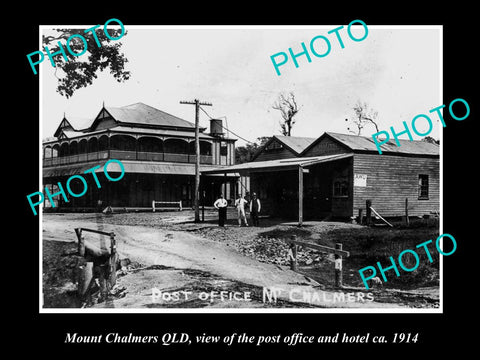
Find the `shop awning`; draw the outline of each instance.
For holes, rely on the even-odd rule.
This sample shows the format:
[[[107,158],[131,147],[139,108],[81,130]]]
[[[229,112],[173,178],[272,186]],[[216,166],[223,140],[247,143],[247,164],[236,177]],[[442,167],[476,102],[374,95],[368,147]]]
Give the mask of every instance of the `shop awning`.
[[[42,174],[43,178],[59,177],[66,176],[70,176],[78,174],[83,174],[87,170],[95,166],[91,164],[85,164],[78,166],[80,165],[72,166],[74,165],[66,166],[60,166],[43,168]]]
[[[122,163],[125,173],[163,174],[168,175],[186,175],[195,176],[195,165],[191,164],[159,162],[144,162],[123,160]],[[53,177],[70,176],[77,174],[82,174],[87,170],[100,164],[97,163],[88,163],[90,164],[78,165],[69,165],[43,168],[43,178]],[[111,161],[108,166],[108,172],[122,172],[119,164]],[[201,165],[200,170],[201,172],[219,168],[218,166],[208,165]],[[101,163],[101,166],[94,171],[97,173],[102,172],[106,161]],[[237,173],[230,173],[229,177],[239,176]]]
[[[215,174],[238,173],[243,174],[257,172],[273,171],[294,170],[299,168],[297,167],[306,167],[325,162],[329,162],[352,157],[354,153],[348,153],[344,154],[339,154],[310,157],[296,158],[271,160],[267,161],[250,162],[221,168],[216,168],[209,170],[201,170],[202,174],[206,175]]]

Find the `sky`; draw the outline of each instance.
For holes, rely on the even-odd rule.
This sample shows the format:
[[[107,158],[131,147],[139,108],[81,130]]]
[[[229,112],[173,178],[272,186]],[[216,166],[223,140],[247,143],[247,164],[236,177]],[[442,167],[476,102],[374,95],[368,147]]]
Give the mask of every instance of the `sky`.
[[[259,137],[280,134],[280,112],[271,108],[280,93],[293,92],[300,108],[291,136],[318,137],[326,131],[348,133],[346,118],[353,119],[353,107],[357,101],[365,102],[378,112],[378,122],[380,130],[394,129],[403,130],[403,121],[410,125],[412,118],[442,104],[442,64],[441,27],[425,26],[368,26],[368,35],[363,41],[353,42],[347,35],[347,24],[339,32],[345,45],[342,50],[334,34],[326,33],[342,24],[314,26],[156,26],[142,27],[124,25],[128,33],[121,39],[123,52],[128,60],[126,69],[131,71],[131,79],[120,84],[106,71],[100,74],[93,84],[79,90],[69,99],[56,93],[57,79],[47,58],[40,66],[41,120],[42,138],[52,136],[64,115],[92,119],[100,112],[103,102],[107,106],[121,106],[142,102],[194,123],[194,106],[180,104],[181,100],[199,99],[214,104],[203,108],[212,118],[222,118],[226,127],[246,140],[254,141]],[[300,67],[295,67],[291,58],[280,68],[281,76],[276,75],[270,56],[280,52],[288,53],[290,47],[294,53],[300,52],[303,41],[308,49],[310,42],[317,34],[329,38],[332,47],[330,53],[321,59],[311,54],[311,63],[303,55],[297,58]],[[441,137],[438,117],[431,115],[434,127],[430,135],[437,139]],[[364,29],[360,25],[352,27],[353,36],[362,37]],[[200,112],[200,125],[208,128],[208,115]],[[374,128],[365,127],[361,135],[368,136],[376,132]],[[427,125],[418,123],[418,131],[427,130]],[[244,145],[246,141],[239,139],[236,145]],[[321,40],[316,43],[321,53]],[[93,26],[85,23],[85,28]]]

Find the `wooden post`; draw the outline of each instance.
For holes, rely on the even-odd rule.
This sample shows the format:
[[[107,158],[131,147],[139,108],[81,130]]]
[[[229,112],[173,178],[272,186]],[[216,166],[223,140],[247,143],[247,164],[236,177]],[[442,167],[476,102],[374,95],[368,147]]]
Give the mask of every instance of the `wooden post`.
[[[371,200],[366,200],[366,225],[369,226],[371,225],[371,208],[370,208],[372,204]]]
[[[199,131],[199,100],[195,98],[195,156],[196,154],[195,163],[195,176],[194,195],[194,199],[195,215],[194,220],[197,224],[200,220],[199,213],[199,197],[200,175],[200,154]]]
[[[199,113],[200,105],[209,106],[213,104],[205,102],[200,102],[197,98],[193,101],[180,101],[181,104],[186,104],[195,105],[195,153],[196,157],[195,166],[195,177],[194,194],[195,194],[194,198],[195,216],[194,220],[197,224],[200,220],[199,209],[199,200],[200,190],[199,192],[200,184],[200,152],[199,133],[200,135],[199,126]]]
[[[303,223],[303,169],[300,165],[298,168],[298,226],[301,227]]]
[[[108,274],[109,272],[108,282],[110,289],[116,284],[116,266],[118,255],[117,256],[116,245],[115,235],[112,231],[112,233],[110,233],[110,256],[108,265],[109,267]]]
[[[85,245],[84,238],[82,235],[82,229],[80,228],[75,228],[75,232],[77,236],[78,242],[78,252],[79,256],[85,256]]]
[[[234,199],[233,203],[234,205],[237,199],[237,191],[236,180],[233,180],[232,185],[233,185],[233,189]]]
[[[298,249],[296,244],[292,243],[290,244],[290,248],[292,251],[292,257],[290,260],[290,266],[291,270],[296,271],[297,269],[297,251]],[[296,239],[296,235],[292,235],[291,238],[291,240],[295,241]]]
[[[85,265],[80,267],[79,270],[79,277],[77,289],[78,293],[81,298],[83,298],[88,290],[93,277],[93,262],[86,262]]]
[[[409,222],[408,207],[408,198],[406,198],[405,201],[405,217],[406,225],[409,226]]]
[[[342,256],[338,254],[335,254],[335,286],[339,288],[343,287],[343,283],[342,266],[343,268],[342,260]],[[335,249],[338,250],[342,250],[342,244],[340,243],[336,243],[335,245]]]
[[[204,219],[205,203],[205,190],[202,190],[202,222],[206,221]]]
[[[297,245],[294,245],[292,250],[293,254],[292,270],[296,271],[297,269],[297,252],[298,248]]]
[[[103,300],[107,299],[109,290],[109,281],[108,279],[110,275],[106,273],[108,272],[107,268],[109,264],[104,265],[96,266],[94,271],[98,274],[97,277],[100,289],[100,298]]]
[[[223,192],[225,200],[227,199],[227,173],[224,173],[224,188]]]
[[[361,226],[363,223],[363,209],[361,208],[359,208],[358,221]]]

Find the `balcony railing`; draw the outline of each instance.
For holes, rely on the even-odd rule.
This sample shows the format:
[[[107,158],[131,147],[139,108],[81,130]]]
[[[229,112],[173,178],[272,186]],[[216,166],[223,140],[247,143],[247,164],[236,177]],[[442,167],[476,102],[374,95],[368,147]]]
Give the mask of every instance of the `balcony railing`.
[[[172,153],[143,152],[116,150],[105,150],[103,151],[93,152],[60,157],[46,158],[43,159],[43,167],[47,167],[68,164],[78,163],[97,160],[101,160],[111,158],[121,160],[128,160],[151,161],[166,162],[195,163],[197,155]],[[200,164],[213,164],[213,157],[209,155],[200,155]]]

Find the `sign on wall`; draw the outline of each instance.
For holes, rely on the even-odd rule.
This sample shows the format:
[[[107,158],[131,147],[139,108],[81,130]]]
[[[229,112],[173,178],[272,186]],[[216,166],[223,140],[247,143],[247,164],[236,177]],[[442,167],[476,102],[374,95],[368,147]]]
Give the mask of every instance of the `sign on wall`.
[[[363,174],[355,174],[354,179],[354,186],[361,187],[366,187],[367,185],[367,175]]]

